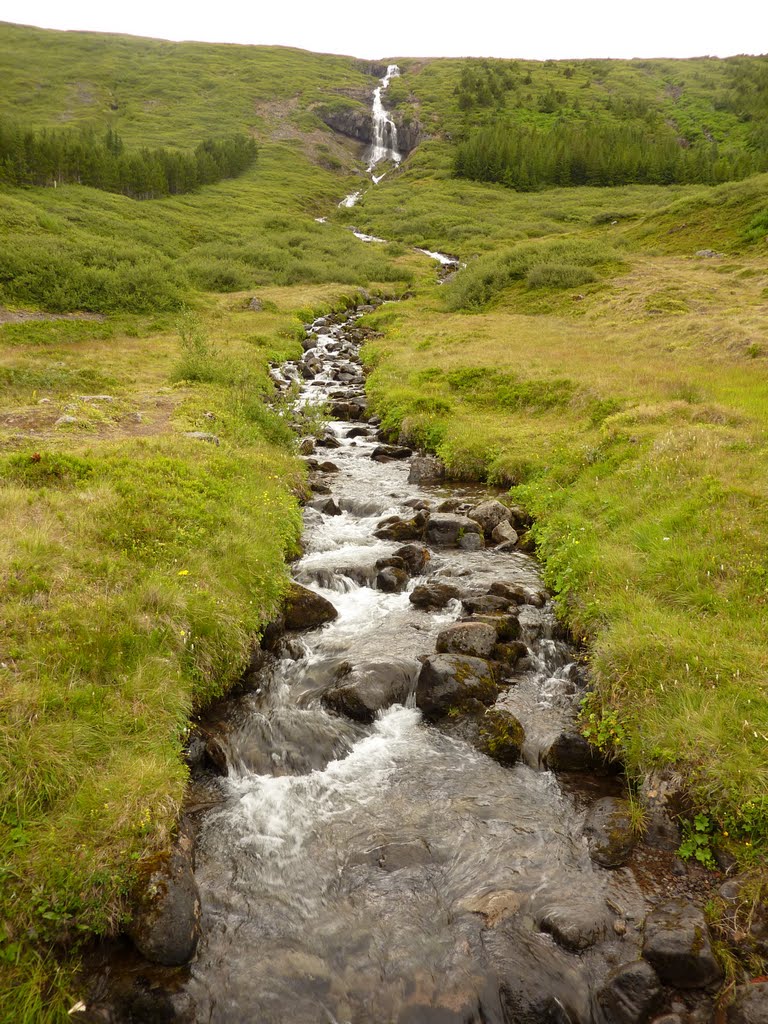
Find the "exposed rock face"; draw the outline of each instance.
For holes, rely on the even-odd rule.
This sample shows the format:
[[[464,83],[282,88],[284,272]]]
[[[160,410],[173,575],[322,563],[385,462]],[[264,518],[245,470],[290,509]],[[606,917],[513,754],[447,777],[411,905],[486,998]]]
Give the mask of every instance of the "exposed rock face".
[[[497,675],[494,666],[489,662],[479,658],[459,655],[438,654],[425,658],[419,675],[416,692],[416,704],[428,719],[438,719],[461,708],[465,703],[477,701],[487,705],[494,702],[498,693]]]
[[[345,675],[338,684],[324,693],[320,699],[326,706],[357,721],[372,722],[377,712],[397,703],[404,703],[413,689],[415,672],[413,666],[387,662],[373,662],[358,666]]]
[[[323,597],[304,587],[294,581],[286,598],[283,615],[285,628],[289,630],[305,630],[314,628],[337,618],[338,613],[335,607]]]
[[[644,1024],[659,1004],[662,993],[658,978],[652,967],[645,960],[638,960],[619,967],[610,974],[598,995],[598,1001],[606,1017],[613,1024]]]
[[[148,961],[169,966],[177,966],[188,962],[195,953],[200,933],[200,901],[192,864],[192,843],[190,837],[182,835],[168,857],[161,859],[142,883],[129,933],[134,945]]]
[[[714,955],[705,918],[701,910],[682,901],[674,900],[659,907],[646,917],[642,955],[655,969],[662,982],[683,989],[703,988],[718,982],[722,976],[722,970]]]
[[[625,800],[612,797],[606,797],[596,801],[588,813],[584,828],[584,832],[587,837],[592,859],[604,867],[617,867],[623,865],[629,857],[634,844],[629,803]]]
[[[317,112],[322,121],[336,132],[363,143],[370,143],[372,139],[372,121],[371,110],[362,105],[356,106],[336,105],[332,107],[321,107]]]

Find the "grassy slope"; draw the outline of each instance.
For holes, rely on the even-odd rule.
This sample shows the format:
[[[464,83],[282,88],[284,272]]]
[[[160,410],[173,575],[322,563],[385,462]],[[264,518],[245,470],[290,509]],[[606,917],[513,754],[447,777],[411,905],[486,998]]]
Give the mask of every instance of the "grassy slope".
[[[369,388],[390,425],[440,452],[454,473],[515,485],[511,493],[538,514],[537,536],[548,576],[575,631],[589,645],[597,688],[597,715],[617,731],[630,770],[640,773],[657,764],[677,766],[704,807],[762,859],[768,834],[768,718],[764,689],[768,660],[768,516],[765,383],[768,352],[763,326],[768,298],[764,237],[749,226],[763,222],[767,181],[764,176],[720,187],[553,190],[531,195],[446,178],[446,147],[438,141],[424,146],[407,172],[367,196],[357,218],[366,231],[452,252],[470,263],[452,285],[422,289],[412,301],[376,314],[374,322],[386,330],[386,339],[367,350],[375,369]],[[513,280],[495,292],[480,315],[459,308],[475,286],[500,253],[545,248],[551,241],[574,247],[599,246],[610,255],[596,283],[576,288],[534,288]],[[694,256],[705,247],[724,253],[713,260]]]

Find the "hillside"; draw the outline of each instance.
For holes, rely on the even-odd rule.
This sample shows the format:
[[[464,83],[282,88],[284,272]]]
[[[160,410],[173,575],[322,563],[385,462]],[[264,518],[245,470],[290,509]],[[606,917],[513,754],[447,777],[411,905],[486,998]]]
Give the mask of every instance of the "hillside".
[[[382,335],[365,346],[369,397],[390,435],[439,453],[453,477],[501,486],[536,515],[535,540],[563,617],[584,648],[595,686],[584,720],[594,739],[621,756],[634,785],[655,771],[685,777],[686,816],[707,812],[706,851],[727,846],[747,868],[764,868],[768,826],[765,681],[768,670],[768,409],[765,402],[768,222],[766,154],[766,58],[567,62],[402,60],[388,97],[417,148],[375,188],[363,176],[364,139],[332,131],[333,113],[358,126],[381,68],[350,58],[280,48],[182,43],[0,25],[0,116],[30,130],[117,131],[128,150],[160,146],[189,153],[205,139],[243,133],[257,140],[256,162],[235,177],[164,198],[141,200],[86,186],[0,188],[0,500],[4,525],[0,595],[3,824],[0,911],[3,1021],[61,1021],[79,993],[73,978],[80,938],[115,930],[123,919],[136,865],[168,846],[188,777],[181,755],[191,715],[237,682],[256,637],[273,617],[288,583],[285,561],[297,548],[304,470],[268,376],[270,364],[297,356],[303,321],[369,293],[406,297],[365,318]],[[555,133],[578,124],[659,133],[685,153],[717,149],[718,175],[684,182],[557,187],[535,174],[524,191],[455,175],[458,149],[488,127]],[[444,285],[413,246],[454,254],[468,265]],[[388,242],[365,245],[348,230],[352,225]],[[341,197],[364,186],[356,207],[338,209]]]

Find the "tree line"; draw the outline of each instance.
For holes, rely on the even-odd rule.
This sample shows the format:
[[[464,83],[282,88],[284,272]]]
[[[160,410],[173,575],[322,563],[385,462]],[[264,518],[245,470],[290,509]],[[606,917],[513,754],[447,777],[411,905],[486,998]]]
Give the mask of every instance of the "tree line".
[[[139,199],[149,199],[189,192],[200,186],[239,175],[254,163],[258,149],[253,139],[241,133],[222,139],[205,139],[191,152],[161,148],[127,150],[120,136],[110,127],[101,138],[91,131],[43,130],[37,131],[0,119],[0,182],[16,186],[55,186],[61,184],[81,184]]]
[[[715,183],[738,179],[768,169],[768,154],[764,151],[724,151],[714,143],[685,147],[671,131],[654,130],[642,125],[586,123],[559,121],[548,128],[502,123],[474,130],[457,145],[454,166],[455,176],[504,184],[523,192],[546,186],[609,186],[631,184]]]

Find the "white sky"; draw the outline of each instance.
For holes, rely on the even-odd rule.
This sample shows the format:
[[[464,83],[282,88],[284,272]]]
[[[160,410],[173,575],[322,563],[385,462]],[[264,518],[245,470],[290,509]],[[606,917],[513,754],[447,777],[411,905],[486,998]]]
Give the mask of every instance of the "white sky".
[[[1,0],[0,20],[51,28],[103,31],[184,40],[290,45],[320,52],[344,53],[366,58],[409,56],[487,56],[547,59],[590,57],[676,57],[768,53],[768,4],[761,0],[646,0],[642,3],[613,0],[467,0],[460,5],[451,0],[382,0],[376,5],[355,0],[269,0],[247,6],[230,0],[174,2],[139,0],[117,3],[99,0]]]

